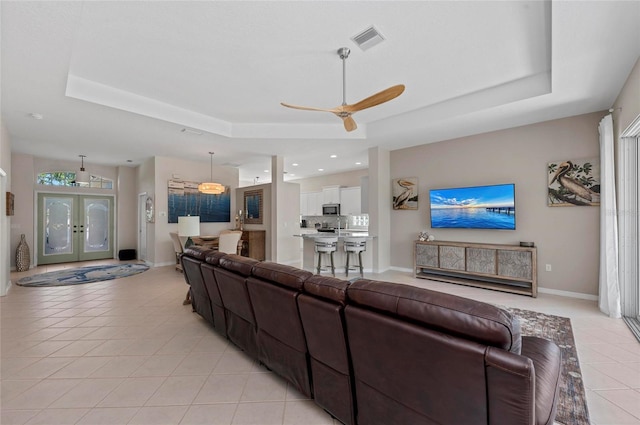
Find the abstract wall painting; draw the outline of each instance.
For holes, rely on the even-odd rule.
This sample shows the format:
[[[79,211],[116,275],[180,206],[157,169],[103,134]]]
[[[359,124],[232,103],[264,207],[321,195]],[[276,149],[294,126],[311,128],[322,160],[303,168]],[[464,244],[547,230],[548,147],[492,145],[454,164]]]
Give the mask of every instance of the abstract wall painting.
[[[178,216],[200,216],[200,222],[231,222],[230,208],[231,204],[230,200],[231,196],[229,187],[225,185],[225,191],[220,195],[203,194],[198,191],[198,182],[193,182],[173,180],[168,180],[168,223],[178,223]]]

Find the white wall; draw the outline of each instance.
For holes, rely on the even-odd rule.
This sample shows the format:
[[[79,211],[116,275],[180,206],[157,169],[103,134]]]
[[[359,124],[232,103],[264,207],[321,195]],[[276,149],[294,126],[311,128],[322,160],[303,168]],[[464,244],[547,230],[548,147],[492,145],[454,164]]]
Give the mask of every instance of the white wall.
[[[426,230],[440,240],[514,244],[524,241],[534,241],[538,250],[538,285],[544,288],[595,295],[598,291],[599,225],[599,207],[547,207],[547,163],[558,160],[599,157],[598,123],[606,112],[594,113],[399,150],[391,153],[391,178],[418,177],[419,189],[419,211],[391,211],[391,264],[404,268],[413,268],[413,243],[419,231]],[[516,183],[516,231],[445,229],[430,229],[429,206],[429,189],[491,184]],[[552,272],[545,272],[545,264],[552,264]]]
[[[11,261],[16,261],[10,259],[15,256],[11,254],[10,244],[10,240],[11,226],[13,217],[5,215],[5,208],[0,208],[0,260],[3,264],[0,268],[0,295],[5,295],[10,286],[10,267]],[[6,200],[5,192],[12,192],[12,181],[11,177],[12,173],[11,152],[11,140],[7,130],[0,116],[0,168],[7,176],[0,176],[2,183],[0,185],[4,190],[0,191],[0,196]],[[4,202],[0,202],[4,206]]]
[[[338,185],[346,187],[361,186],[361,177],[368,176],[370,170],[366,169],[320,176],[294,180],[290,182],[300,184],[300,192],[303,193],[321,191],[324,186],[331,186]]]
[[[614,120],[614,125],[616,138],[620,133],[626,129],[640,113],[640,59],[638,59],[613,106],[614,110],[613,116]]]
[[[117,194],[116,224],[118,231],[117,236],[116,255],[120,249],[135,249],[137,244],[137,198],[136,167],[121,166],[116,168],[117,176],[116,186]]]

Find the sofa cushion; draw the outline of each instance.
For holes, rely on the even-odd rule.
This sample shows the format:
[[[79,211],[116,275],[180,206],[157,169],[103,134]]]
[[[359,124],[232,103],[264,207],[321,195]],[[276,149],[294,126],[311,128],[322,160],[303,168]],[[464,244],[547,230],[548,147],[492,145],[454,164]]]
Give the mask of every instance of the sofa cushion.
[[[186,248],[183,254],[201,261],[205,261],[206,256],[211,252],[212,252],[212,250],[208,248],[197,246],[191,246],[187,248]]]
[[[272,262],[262,262],[255,265],[251,272],[254,277],[270,282],[298,290],[301,290],[304,282],[313,275],[312,273],[295,267],[280,264]]]
[[[220,258],[219,263],[220,267],[224,269],[228,270],[246,277],[250,276],[253,268],[260,261],[246,257],[244,257],[234,254],[226,254],[224,257]]]
[[[364,306],[395,315],[445,333],[448,333],[483,344],[500,348],[519,354],[521,343],[520,327],[510,313],[492,305],[456,296],[407,285],[364,279],[360,279],[347,287],[347,295],[349,303]]]
[[[305,292],[317,297],[330,300],[342,305],[346,305],[346,292],[350,282],[332,277],[318,275],[314,275],[305,281],[303,287]]]

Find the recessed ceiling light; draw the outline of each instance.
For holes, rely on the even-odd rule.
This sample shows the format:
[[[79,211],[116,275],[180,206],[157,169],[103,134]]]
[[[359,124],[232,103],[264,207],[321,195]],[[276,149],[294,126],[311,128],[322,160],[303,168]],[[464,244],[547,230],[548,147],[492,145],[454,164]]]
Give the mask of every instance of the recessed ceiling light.
[[[355,165],[361,165],[361,162],[356,162]]]
[[[269,173],[269,170],[262,170],[266,173]]]
[[[29,116],[30,117],[37,120],[41,120],[43,119],[43,115],[38,113],[30,113]]]
[[[293,163],[292,166],[296,167],[300,164],[297,163]]]
[[[295,176],[295,174],[293,173],[291,173],[287,175],[291,176]]]
[[[331,157],[329,158],[337,158],[337,155],[333,154],[329,156]]]
[[[324,169],[323,168],[319,168],[318,171],[324,171]]]

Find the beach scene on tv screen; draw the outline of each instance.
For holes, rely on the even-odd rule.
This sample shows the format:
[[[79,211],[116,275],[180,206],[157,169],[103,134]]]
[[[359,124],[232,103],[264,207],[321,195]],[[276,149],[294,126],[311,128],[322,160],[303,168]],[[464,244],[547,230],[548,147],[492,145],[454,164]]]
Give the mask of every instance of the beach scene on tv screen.
[[[511,230],[515,229],[515,200],[513,183],[503,185],[484,186],[461,188],[437,189],[430,191],[430,198],[431,228],[466,228],[489,229],[506,229]]]

